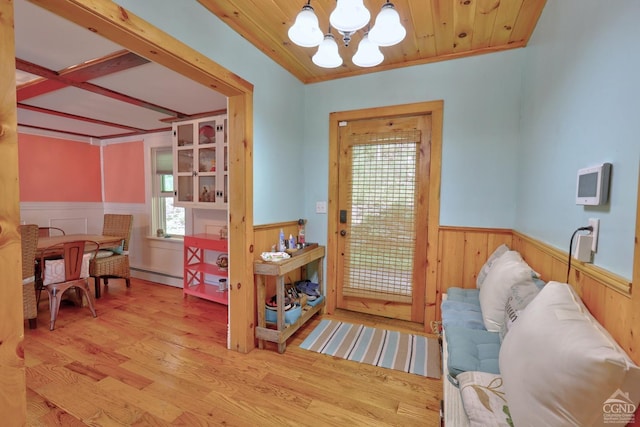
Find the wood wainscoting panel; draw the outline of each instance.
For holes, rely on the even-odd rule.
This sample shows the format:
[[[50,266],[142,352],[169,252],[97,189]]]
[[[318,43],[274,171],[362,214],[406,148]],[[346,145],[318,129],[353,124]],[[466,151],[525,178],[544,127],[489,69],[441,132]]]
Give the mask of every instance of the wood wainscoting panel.
[[[281,228],[285,235],[285,239],[288,239],[289,235],[293,235],[297,243],[298,227],[298,220],[290,221],[277,223],[273,223],[261,225],[256,225],[253,227],[254,233],[254,260],[260,259],[261,253],[271,251],[272,246],[278,244],[279,232]]]
[[[440,319],[440,306],[443,293],[450,287],[475,288],[478,272],[495,249],[502,244],[512,247],[512,230],[508,229],[477,228],[465,227],[440,226],[439,232],[437,286],[438,292],[436,318]]]
[[[588,309],[636,363],[640,363],[638,352],[632,330],[634,310],[631,294],[631,282],[600,267],[578,261],[573,258],[569,277],[567,281],[568,253],[513,230],[505,229],[477,228],[442,226],[439,231],[437,286],[438,292],[437,319],[441,318],[440,307],[442,294],[452,287],[475,288],[478,272],[488,257],[502,243],[519,252],[532,269],[539,273],[544,281],[568,282],[574,287]]]
[[[590,263],[581,262],[574,258],[571,262],[571,270],[567,281],[568,253],[518,232],[513,231],[513,248],[521,253],[526,262],[536,271],[543,275],[544,281],[556,281],[577,284],[580,275],[585,275],[610,288],[628,297],[631,293],[631,281]]]
[[[571,263],[571,268],[567,281],[568,253],[560,250],[523,234],[513,231],[513,248],[521,253],[524,259],[546,282],[550,281],[567,282],[574,287],[591,313],[609,332],[612,336],[631,357],[635,357],[637,363],[638,356],[633,354],[633,336],[631,332],[631,325],[633,312],[631,296],[631,282],[626,279],[594,265],[581,262],[573,259]]]

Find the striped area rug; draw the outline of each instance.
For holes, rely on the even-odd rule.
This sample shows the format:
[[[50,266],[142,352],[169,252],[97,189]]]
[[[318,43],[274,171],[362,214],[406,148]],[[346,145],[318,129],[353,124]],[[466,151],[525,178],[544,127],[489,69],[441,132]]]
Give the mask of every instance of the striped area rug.
[[[342,322],[324,319],[319,324],[302,343],[300,347],[304,349],[345,359],[424,376],[439,379],[441,375],[440,347],[437,339]]]

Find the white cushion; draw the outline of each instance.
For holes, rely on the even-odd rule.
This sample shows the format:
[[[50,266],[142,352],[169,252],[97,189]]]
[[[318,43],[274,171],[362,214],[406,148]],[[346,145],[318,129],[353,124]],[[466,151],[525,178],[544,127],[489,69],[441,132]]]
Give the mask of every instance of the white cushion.
[[[510,290],[510,294],[505,305],[503,324],[501,325],[500,334],[500,339],[503,340],[513,324],[518,318],[520,314],[540,291],[540,289],[533,281],[529,283],[529,282],[518,283],[512,286]]]
[[[508,251],[497,259],[493,264],[487,275],[479,292],[479,299],[485,328],[489,331],[495,332],[499,332],[504,321],[504,317],[505,305],[510,294],[511,287],[516,284],[530,282],[534,287],[532,276],[532,270],[522,259],[520,255],[517,251]]]
[[[96,259],[100,259],[110,257],[114,255],[114,252],[110,250],[99,250],[96,255]]]
[[[509,251],[507,244],[503,244],[494,250],[494,251],[489,257],[478,273],[476,283],[476,287],[479,288],[481,287],[491,267],[500,256]]]
[[[515,426],[574,426],[612,425],[609,417],[632,416],[623,412],[626,408],[637,407],[640,400],[640,370],[589,312],[571,286],[563,283],[551,282],[546,285],[521,314],[502,343],[499,360],[500,370],[511,415]],[[618,398],[629,403],[626,407],[605,405]]]
[[[514,425],[512,424],[503,387],[503,381],[500,375],[490,373],[475,371],[469,371],[458,374],[457,378],[462,402],[471,427],[485,427],[489,426],[496,427],[508,427]]]
[[[53,260],[45,260],[45,267],[43,284],[46,285],[56,283],[60,283],[65,281],[65,274],[64,259],[57,259]],[[83,254],[83,258],[80,277],[85,278],[89,277],[89,265],[91,253]]]

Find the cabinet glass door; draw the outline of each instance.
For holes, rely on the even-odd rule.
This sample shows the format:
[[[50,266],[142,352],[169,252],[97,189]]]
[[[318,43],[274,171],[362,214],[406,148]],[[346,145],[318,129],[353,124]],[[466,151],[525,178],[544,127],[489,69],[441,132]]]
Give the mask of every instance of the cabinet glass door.
[[[184,124],[179,124],[177,127],[177,143],[178,147],[183,146],[193,146],[194,142],[193,131],[194,128],[192,123],[186,123]]]
[[[211,121],[206,121],[199,124],[199,132],[198,141],[199,145],[212,144],[216,144],[216,124],[215,120],[209,120]]]
[[[193,150],[178,150],[177,155],[178,153],[178,165],[177,163],[178,168],[177,173],[193,173],[194,169],[193,162]]]
[[[199,175],[198,178],[199,198],[198,202],[212,203],[216,202],[216,189],[215,191],[216,177],[214,176],[207,176]]]
[[[182,203],[183,207],[217,208],[224,209],[228,201],[227,189],[228,185],[228,143],[227,120],[224,115],[214,117],[197,119],[187,122],[174,124],[174,174],[176,181],[176,203]]]
[[[199,165],[198,172],[216,172],[216,148],[215,147],[211,148],[200,148],[198,151]]]
[[[193,202],[193,175],[187,176],[178,176],[178,183],[177,190],[178,202]]]

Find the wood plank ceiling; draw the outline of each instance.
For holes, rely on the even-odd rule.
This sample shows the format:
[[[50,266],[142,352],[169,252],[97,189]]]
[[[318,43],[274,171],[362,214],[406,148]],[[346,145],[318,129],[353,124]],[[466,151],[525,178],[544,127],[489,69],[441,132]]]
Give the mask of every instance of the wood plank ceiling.
[[[24,127],[62,132],[85,137],[104,139],[168,130],[173,120],[219,113],[226,108],[226,97],[146,59],[125,50],[87,29],[65,20],[25,0],[15,0],[16,67],[17,75],[18,124]],[[344,63],[336,69],[321,68],[312,63],[311,58],[318,48],[302,48],[290,42],[287,33],[306,0],[197,0],[207,9],[305,84],[521,47],[528,42],[545,4],[545,0],[393,0],[394,4],[407,31],[406,39],[394,46],[381,48],[386,59],[380,65],[370,68],[358,68],[350,61],[363,35],[362,30],[353,35],[349,46],[343,46],[340,35],[334,31]],[[311,4],[319,19],[321,29],[328,28],[329,16],[335,7],[336,0],[312,0]],[[385,0],[363,0],[374,20]]]
[[[306,0],[197,0],[204,6],[262,51],[304,83],[310,83],[415,65],[516,48],[526,46],[547,0],[392,0],[408,34],[399,45],[380,48],[386,58],[380,65],[370,68],[359,68],[350,62],[364,33],[361,29],[354,35],[349,46],[343,46],[339,33],[332,31],[339,44],[343,65],[334,69],[321,68],[312,63],[311,58],[318,48],[303,48],[292,43],[286,34]],[[329,16],[335,7],[337,0],[312,0],[310,4],[318,17],[321,29],[325,32],[329,25]],[[371,15],[371,25],[385,1],[381,0],[363,0]]]

